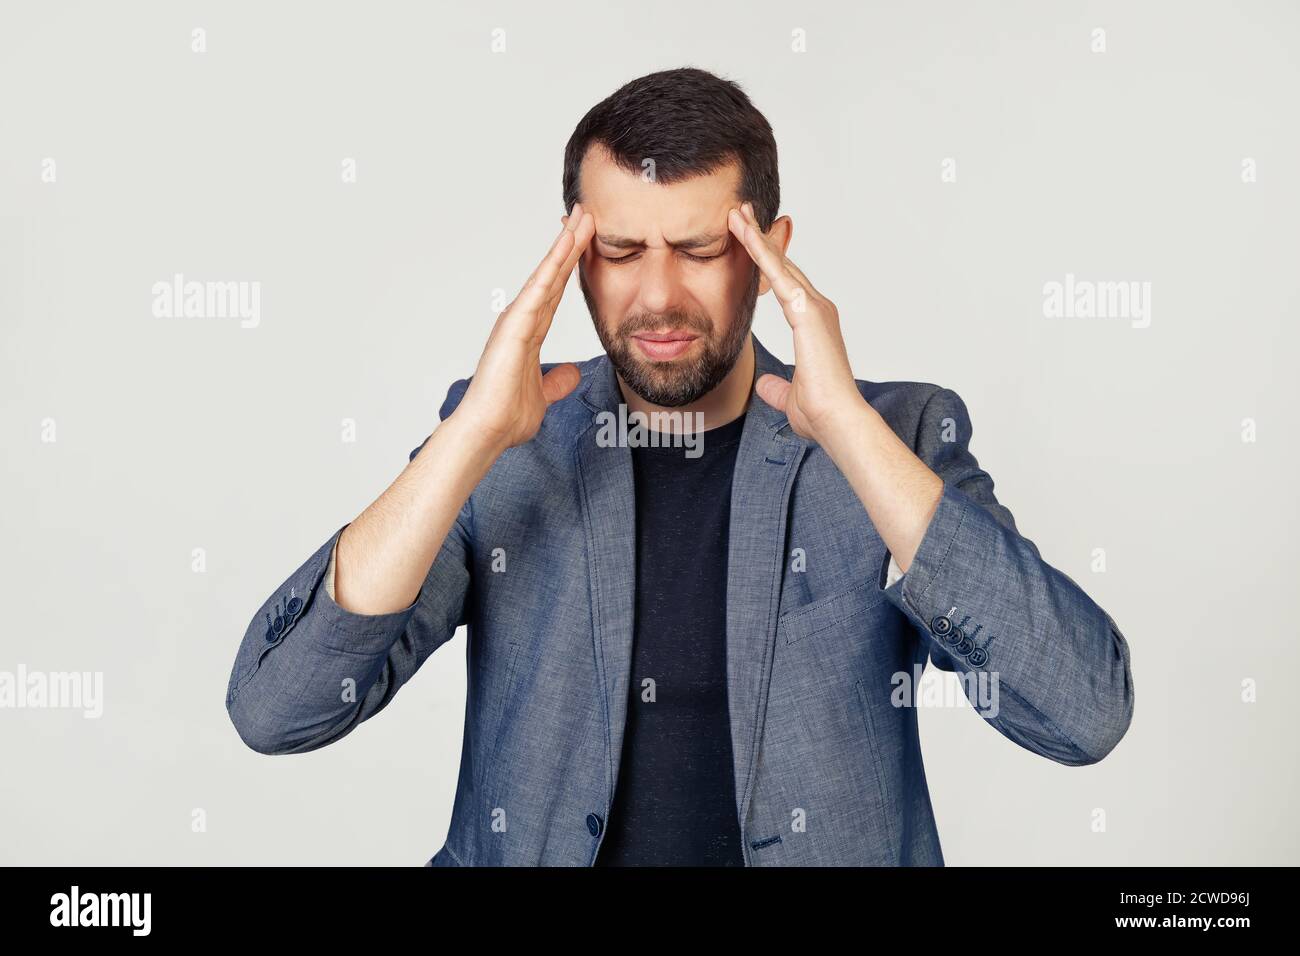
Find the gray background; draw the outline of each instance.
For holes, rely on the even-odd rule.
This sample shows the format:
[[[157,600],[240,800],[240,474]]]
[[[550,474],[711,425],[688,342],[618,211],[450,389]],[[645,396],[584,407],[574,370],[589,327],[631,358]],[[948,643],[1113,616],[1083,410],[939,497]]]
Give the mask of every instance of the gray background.
[[[344,740],[307,756],[265,757],[243,748],[222,706],[236,646],[257,605],[332,532],[382,491],[430,429],[449,383],[471,372],[493,319],[493,289],[511,299],[559,228],[562,148],[583,112],[628,79],[656,69],[695,64],[739,81],[774,126],[780,152],[784,211],[795,220],[790,256],[839,307],[857,377],[937,381],[965,397],[976,429],[972,447],[1025,534],[1115,617],[1131,643],[1137,702],[1130,734],[1101,765],[1068,769],[1018,748],[964,709],[922,711],[923,752],[948,863],[1283,864],[1296,859],[1296,414],[1299,15],[1293,3],[562,4],[5,4],[0,16],[0,427],[4,441],[0,565],[0,669],[103,671],[106,713],[97,721],[68,710],[0,710],[0,864],[422,864],[444,841],[456,781],[464,704],[464,632],[433,656],[387,710]],[[1042,285],[1066,276],[1152,282],[1152,323],[1043,317]],[[178,271],[193,279],[261,281],[261,320],[154,318],[151,285]],[[546,343],[544,361],[586,359],[600,350],[574,278]],[[754,329],[779,356],[793,358],[788,326],[769,295],[762,298]],[[357,158],[358,183],[340,182],[342,158]],[[190,52],[192,28],[207,29],[208,52]],[[939,181],[943,157],[957,160],[957,183]],[[1258,183],[1241,182],[1242,158],[1257,160]],[[44,158],[57,160],[58,183],[39,181]],[[1090,52],[1093,27],[1106,29],[1107,53]],[[57,443],[39,440],[44,418],[57,421]],[[190,570],[194,547],[207,549],[206,573]],[[807,53],[791,52],[793,29],[807,30]],[[1240,701],[1246,678],[1258,681],[1258,703]],[[1258,441],[1241,441],[1242,419],[1257,420]],[[507,52],[490,53],[492,29],[504,29]],[[357,421],[356,443],[340,440],[343,418]],[[1106,573],[1091,570],[1093,548],[1105,548]],[[1106,833],[1091,832],[1094,808],[1106,811]]]

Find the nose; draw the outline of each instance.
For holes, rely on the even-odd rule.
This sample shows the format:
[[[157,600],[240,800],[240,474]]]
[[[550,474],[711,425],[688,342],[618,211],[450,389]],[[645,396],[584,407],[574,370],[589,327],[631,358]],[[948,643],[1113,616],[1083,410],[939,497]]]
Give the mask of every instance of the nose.
[[[640,286],[638,293],[638,304],[642,311],[657,315],[664,314],[676,308],[684,306],[686,297],[672,250],[649,250],[641,256],[641,269],[639,274]]]

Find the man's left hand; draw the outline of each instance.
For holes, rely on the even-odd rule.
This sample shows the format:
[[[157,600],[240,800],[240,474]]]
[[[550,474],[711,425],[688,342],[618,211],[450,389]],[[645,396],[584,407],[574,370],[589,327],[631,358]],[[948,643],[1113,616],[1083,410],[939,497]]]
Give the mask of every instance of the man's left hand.
[[[825,444],[832,435],[860,417],[866,403],[857,388],[842,335],[837,307],[814,287],[804,274],[761,229],[748,202],[728,213],[728,226],[742,243],[774,291],[794,335],[795,371],[791,381],[766,373],[754,385],[762,400],[785,414],[793,430],[802,437]]]

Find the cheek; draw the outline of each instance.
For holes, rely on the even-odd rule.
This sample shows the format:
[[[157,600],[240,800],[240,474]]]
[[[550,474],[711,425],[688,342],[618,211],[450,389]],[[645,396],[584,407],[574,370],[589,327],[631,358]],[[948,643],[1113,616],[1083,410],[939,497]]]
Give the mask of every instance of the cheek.
[[[746,259],[731,262],[717,273],[719,289],[715,305],[728,316],[732,315],[746,293],[751,277],[752,260]]]
[[[723,269],[717,269],[709,276],[707,282],[699,286],[696,291],[697,297],[715,319],[729,315],[736,296],[734,292],[734,279]]]
[[[620,272],[619,267],[609,265],[596,257],[594,261],[584,260],[584,276],[588,287],[603,316],[618,316],[624,314],[628,304],[636,296],[636,282],[631,276],[631,270]]]

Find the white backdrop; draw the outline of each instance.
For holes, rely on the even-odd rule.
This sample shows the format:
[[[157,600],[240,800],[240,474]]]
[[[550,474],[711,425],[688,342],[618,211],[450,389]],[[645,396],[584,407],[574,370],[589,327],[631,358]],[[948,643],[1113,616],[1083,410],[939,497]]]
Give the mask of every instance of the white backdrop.
[[[780,152],[784,212],[795,222],[789,255],[838,306],[858,378],[927,380],[957,389],[971,408],[974,450],[1025,534],[1115,617],[1131,645],[1137,709],[1129,735],[1102,764],[1068,769],[1016,747],[964,708],[922,711],[923,753],[948,863],[1297,864],[1296,814],[1296,434],[1300,14],[1292,3],[563,4],[7,3],[0,10],[0,492],[0,671],[102,673],[102,717],[64,708],[0,707],[0,864],[422,864],[444,841],[456,781],[464,706],[464,633],[436,653],[384,712],[340,742],[308,755],[265,757],[244,748],[226,716],[223,697],[238,641],[258,604],[325,539],[382,491],[430,429],[449,383],[471,372],[492,321],[495,289],[511,299],[559,228],[562,148],[583,112],[631,77],[691,64],[737,80],[773,124]],[[156,316],[153,285],[185,278],[260,284],[257,320]],[[1075,280],[1150,283],[1149,320],[1045,316],[1044,284]],[[582,360],[600,351],[574,278],[543,353],[545,361]],[[788,329],[771,295],[761,298],[754,331],[778,356],[793,358]]]

